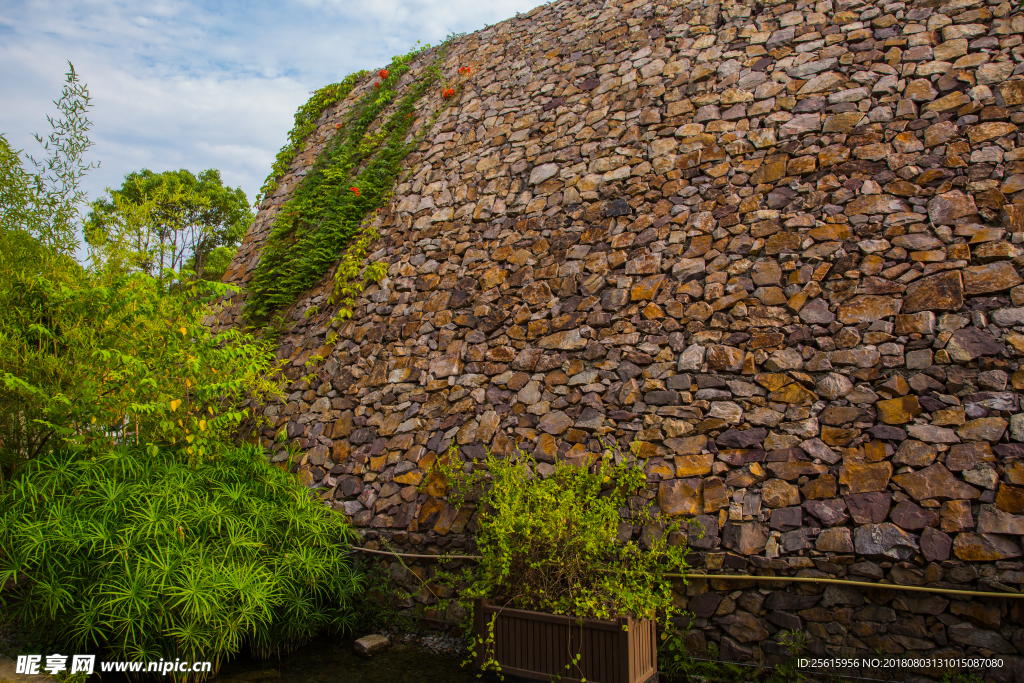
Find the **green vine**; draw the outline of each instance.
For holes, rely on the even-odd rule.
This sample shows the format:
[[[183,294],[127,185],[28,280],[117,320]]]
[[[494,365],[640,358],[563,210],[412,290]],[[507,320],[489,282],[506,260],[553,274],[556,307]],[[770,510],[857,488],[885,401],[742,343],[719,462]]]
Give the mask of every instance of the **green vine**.
[[[474,599],[482,598],[502,607],[537,611],[583,619],[610,619],[627,615],[640,619],[659,619],[665,624],[680,611],[673,598],[672,582],[663,573],[687,569],[686,552],[680,521],[652,514],[652,502],[636,495],[647,483],[643,463],[632,454],[616,453],[609,445],[603,454],[588,453],[584,463],[558,462],[548,477],[542,477],[532,456],[521,451],[506,459],[489,452],[484,460],[467,467],[454,448],[432,464],[430,479],[447,487],[447,501],[457,507],[473,503],[478,511],[476,538],[480,560],[473,566],[437,574],[436,581],[450,591],[469,613]],[[493,635],[469,634],[472,653],[482,653],[486,670],[500,669],[493,660]],[[647,527],[642,541],[618,540],[620,522]],[[570,651],[568,674],[578,679],[579,655]]]
[[[391,116],[372,135],[369,129],[396,97],[399,82],[412,63],[429,45],[394,58],[388,68],[379,72],[374,89],[367,93],[338,126],[339,130],[276,219],[251,282],[247,313],[251,320],[261,320],[292,303],[298,295],[312,287],[340,258],[343,262],[336,275],[332,303],[341,303],[346,310],[365,284],[353,285],[361,262],[378,235],[366,217],[389,202],[405,156],[419,144],[431,126],[425,123],[411,141],[405,141],[414,123],[416,102],[442,79],[440,66],[448,48],[444,43],[423,76],[409,85]],[[385,264],[372,264],[365,273],[368,280],[380,279],[385,274]],[[308,104],[310,117],[315,108]]]
[[[361,70],[346,77],[342,82],[329,85],[313,92],[309,100],[299,108],[294,117],[295,123],[288,136],[288,141],[278,153],[270,173],[256,197],[254,204],[255,208],[277,188],[279,179],[283,177],[307,137],[316,130],[316,123],[324,111],[333,104],[347,97],[357,82],[370,72]]]

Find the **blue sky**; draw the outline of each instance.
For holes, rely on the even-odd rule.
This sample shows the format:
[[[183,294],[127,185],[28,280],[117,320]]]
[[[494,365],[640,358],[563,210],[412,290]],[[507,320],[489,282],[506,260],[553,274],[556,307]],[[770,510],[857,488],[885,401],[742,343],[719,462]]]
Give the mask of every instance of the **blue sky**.
[[[381,67],[419,42],[436,44],[451,32],[472,32],[543,4],[540,0],[389,0],[277,0],[273,2],[201,2],[194,0],[151,0],[143,3],[111,0],[4,0],[0,5],[0,129],[15,148],[42,157],[32,133],[49,134],[46,116],[57,113],[52,101],[59,98],[69,60],[91,91],[92,147],[86,158],[102,165],[87,176],[83,185],[91,200],[100,197],[106,187],[119,187],[126,173],[144,168],[156,171],[185,168],[194,172],[217,167],[227,185],[241,187],[252,201],[292,125],[293,114],[313,90],[341,79],[352,71]]]

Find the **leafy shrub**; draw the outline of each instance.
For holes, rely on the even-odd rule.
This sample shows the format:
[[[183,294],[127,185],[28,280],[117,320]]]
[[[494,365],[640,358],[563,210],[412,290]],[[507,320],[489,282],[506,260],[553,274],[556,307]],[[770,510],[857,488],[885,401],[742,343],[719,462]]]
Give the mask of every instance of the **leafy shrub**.
[[[129,442],[154,448],[181,447],[195,458],[210,456],[230,440],[242,421],[249,416],[248,400],[259,400],[279,392],[274,380],[276,363],[271,346],[237,330],[215,335],[203,324],[209,298],[226,287],[217,283],[198,282],[182,283],[172,291],[162,282],[146,275],[87,270],[65,255],[51,250],[25,231],[0,231],[0,327],[0,340],[5,351],[0,356],[0,462],[7,471],[65,441],[101,447]]]
[[[240,423],[250,417],[246,403],[276,394],[274,348],[238,331],[214,336],[204,325],[210,299],[231,289],[215,283],[181,283],[128,273],[108,262],[88,269],[75,261],[79,211],[85,195],[78,189],[81,178],[91,167],[81,161],[89,145],[88,92],[71,67],[59,106],[60,119],[49,118],[53,131],[43,146],[49,155],[42,163],[28,157],[36,173],[26,172],[24,159],[0,137],[0,317],[0,480],[21,463],[70,442],[103,448],[128,442],[153,448],[181,448],[194,458],[209,456],[231,441]],[[207,172],[199,180],[220,184],[215,172]]]
[[[453,487],[448,499],[456,504],[478,497],[480,513],[476,538],[481,558],[461,596],[466,601],[481,597],[511,607],[584,618],[605,619],[628,615],[641,619],[673,614],[672,582],[661,574],[685,568],[686,547],[668,542],[680,539],[678,524],[652,519],[649,500],[637,495],[644,487],[646,479],[642,462],[607,451],[602,455],[590,454],[592,461],[580,467],[561,460],[547,478],[537,475],[537,464],[530,455],[519,452],[516,458],[502,459],[490,453],[479,469],[458,469],[459,462],[439,463],[439,471]],[[633,540],[619,541],[619,525],[646,525],[643,543]]]
[[[147,455],[139,448],[116,448],[95,456],[83,449],[65,449],[31,461],[9,482],[0,498],[0,583],[19,623],[51,644],[80,653],[102,648],[109,659],[214,661],[214,668],[245,646],[259,657],[298,646],[326,628],[345,629],[355,622],[351,604],[362,583],[343,551],[352,534],[345,520],[309,497],[308,491],[287,474],[269,465],[257,448],[246,446],[226,451],[216,464],[205,462],[193,467],[171,454]]]

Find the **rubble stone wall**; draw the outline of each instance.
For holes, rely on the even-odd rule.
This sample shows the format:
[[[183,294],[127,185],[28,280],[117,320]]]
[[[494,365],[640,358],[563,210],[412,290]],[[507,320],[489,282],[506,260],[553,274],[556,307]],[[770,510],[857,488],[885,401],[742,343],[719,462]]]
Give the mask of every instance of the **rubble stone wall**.
[[[541,476],[557,461],[601,451],[601,439],[639,445],[660,514],[698,519],[707,533],[690,537],[696,566],[717,573],[786,575],[1015,593],[1024,585],[1024,422],[1018,399],[1024,384],[1024,250],[1024,14],[1002,0],[765,2],[561,0],[455,41],[443,69],[453,83],[461,65],[472,70],[458,99],[445,103],[439,91],[420,101],[424,114],[445,106],[423,144],[409,156],[393,201],[375,220],[383,236],[373,259],[389,263],[388,278],[366,290],[349,321],[331,326],[326,302],[329,276],[289,310],[279,349],[293,383],[286,401],[267,407],[266,445],[281,426],[307,451],[296,469],[301,480],[350,518],[372,548],[382,539],[413,553],[473,549],[474,510],[448,505],[435,482],[418,489],[436,456],[454,443],[470,458],[522,448],[537,457]],[[992,677],[1012,681],[1017,653],[1024,653],[1021,601],[820,585],[693,580],[679,597],[695,615],[693,641],[717,643],[726,659],[756,656],[782,628],[806,631],[814,654],[1001,655],[1009,664]],[[267,199],[225,279],[245,285],[275,216],[354,102],[373,86],[369,79],[327,113],[273,196]],[[240,325],[244,294],[230,301],[211,323]]]

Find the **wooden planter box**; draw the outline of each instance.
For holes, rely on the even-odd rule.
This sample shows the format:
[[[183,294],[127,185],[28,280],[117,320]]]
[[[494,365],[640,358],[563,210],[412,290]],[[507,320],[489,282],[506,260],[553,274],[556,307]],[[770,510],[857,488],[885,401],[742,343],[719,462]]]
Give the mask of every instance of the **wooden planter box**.
[[[491,616],[497,614],[494,631],[494,658],[501,666],[502,673],[529,679],[549,681],[560,676],[563,683],[578,683],[584,675],[588,683],[646,683],[657,680],[656,634],[654,621],[621,617],[613,621],[583,620],[581,625],[574,618],[530,611],[502,608],[477,599],[474,614],[475,631],[480,641],[488,636]],[[483,648],[479,646],[474,654],[476,667],[480,668],[484,660]],[[578,666],[566,667],[577,654],[582,654]]]

